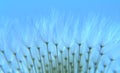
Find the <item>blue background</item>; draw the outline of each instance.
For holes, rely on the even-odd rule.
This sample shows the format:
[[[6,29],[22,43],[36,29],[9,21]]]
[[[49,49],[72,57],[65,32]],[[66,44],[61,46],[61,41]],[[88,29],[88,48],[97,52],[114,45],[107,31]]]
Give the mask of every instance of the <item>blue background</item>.
[[[11,17],[17,17],[30,16],[35,17],[41,15],[46,15],[52,11],[53,10],[55,10],[59,12],[67,13],[71,13],[78,16],[78,15],[83,16],[85,16],[91,13],[98,14],[106,17],[106,16],[119,21],[120,17],[120,0],[0,0],[0,16]]]

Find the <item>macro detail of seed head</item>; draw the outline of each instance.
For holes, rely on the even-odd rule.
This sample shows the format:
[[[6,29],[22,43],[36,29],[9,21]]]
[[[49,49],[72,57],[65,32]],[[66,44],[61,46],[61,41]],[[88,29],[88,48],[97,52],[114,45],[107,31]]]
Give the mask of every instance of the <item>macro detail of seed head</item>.
[[[120,73],[120,1],[118,0],[32,0],[0,0],[0,73]]]
[[[119,24],[114,22],[107,21],[107,18],[105,18],[94,16],[89,17],[91,18],[86,18],[84,22],[79,19],[77,19],[73,16],[68,18],[64,16],[59,17],[61,16],[54,15],[52,14],[49,18],[47,17],[39,19],[27,19],[23,21],[22,19],[5,20],[3,24],[7,24],[5,25],[4,26],[4,33],[1,34],[0,41],[0,73],[119,73],[120,71],[120,62],[119,64],[120,57],[119,53],[120,49],[119,50],[120,39],[119,35],[120,29]],[[17,26],[19,25],[14,26],[14,24],[20,24],[23,23],[25,27],[21,26]]]

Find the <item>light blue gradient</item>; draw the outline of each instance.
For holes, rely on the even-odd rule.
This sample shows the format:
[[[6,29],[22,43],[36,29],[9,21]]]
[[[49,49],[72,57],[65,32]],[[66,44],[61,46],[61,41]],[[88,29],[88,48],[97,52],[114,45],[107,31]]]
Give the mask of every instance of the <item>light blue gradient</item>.
[[[68,12],[72,13],[77,16],[79,15],[81,16],[85,16],[91,13],[99,14],[105,16],[110,17],[116,20],[117,18],[119,21],[120,17],[120,1],[118,0],[0,0],[0,16],[7,16],[14,17],[18,16],[16,17],[31,16],[38,16],[42,14],[46,14],[45,15],[49,13],[50,12],[52,11],[50,10],[58,10],[58,12],[63,12],[68,13]]]

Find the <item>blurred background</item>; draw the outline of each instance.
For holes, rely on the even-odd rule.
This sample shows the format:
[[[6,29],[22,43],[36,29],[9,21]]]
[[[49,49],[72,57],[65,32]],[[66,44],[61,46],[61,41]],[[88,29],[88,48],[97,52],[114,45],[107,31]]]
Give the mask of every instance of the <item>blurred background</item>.
[[[113,19],[118,20],[120,19],[120,0],[0,0],[0,16],[5,17],[25,17],[23,16],[37,17],[43,15],[47,15],[52,11],[57,11],[61,13],[70,13],[75,15],[73,16],[77,15],[76,16],[80,15],[81,16],[87,16],[89,14],[98,14],[105,17],[109,17]]]

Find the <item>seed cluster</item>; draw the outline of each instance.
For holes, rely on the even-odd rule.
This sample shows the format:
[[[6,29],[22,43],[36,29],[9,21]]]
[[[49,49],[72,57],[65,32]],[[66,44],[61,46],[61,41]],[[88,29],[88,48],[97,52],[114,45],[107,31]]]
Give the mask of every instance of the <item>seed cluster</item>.
[[[23,53],[21,51],[18,53],[15,52],[11,50],[12,53],[15,59],[14,61],[10,61],[7,57],[5,52],[3,51],[5,50],[1,50],[0,53],[2,55],[0,59],[3,61],[5,61],[5,65],[0,65],[0,72],[3,73],[108,73],[109,69],[111,68],[111,64],[112,64],[114,60],[113,58],[109,58],[109,63],[104,63],[103,59],[104,53],[102,51],[104,47],[104,45],[100,45],[98,49],[98,55],[94,54],[94,55],[92,54],[94,49],[92,46],[88,46],[86,49],[88,50],[84,52],[81,51],[83,50],[82,45],[81,43],[76,43],[77,46],[75,46],[74,50],[77,50],[77,52],[73,51],[71,51],[72,48],[68,46],[67,48],[66,46],[64,50],[59,49],[59,43],[54,43],[54,50],[55,54],[52,54],[52,53],[49,47],[50,46],[49,42],[44,42],[45,46],[44,50],[46,51],[46,54],[42,54],[41,52],[42,50],[40,46],[36,48],[38,55],[37,53],[37,57],[35,56],[36,54],[32,54],[33,52],[31,47],[26,47],[27,51],[28,49],[29,56],[24,54],[22,54],[23,58],[18,58],[19,53]],[[13,63],[16,62],[17,66],[13,67]],[[113,73],[117,73],[117,71],[115,70],[113,70]],[[8,69],[5,68],[5,66],[8,66]],[[95,61],[94,58],[97,58]],[[31,62],[29,61],[30,59],[31,61]],[[23,59],[24,57],[24,61]],[[101,68],[103,69],[100,69]]]

